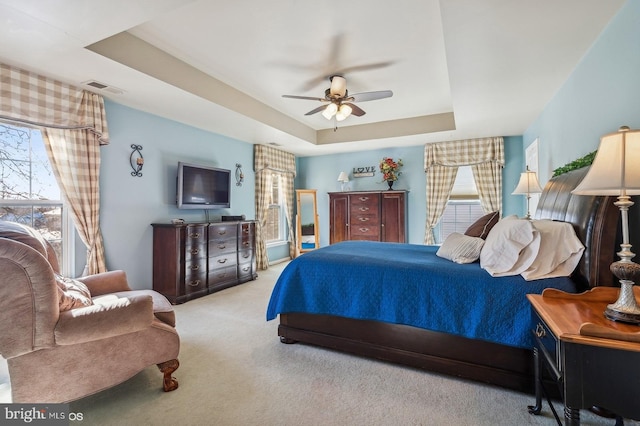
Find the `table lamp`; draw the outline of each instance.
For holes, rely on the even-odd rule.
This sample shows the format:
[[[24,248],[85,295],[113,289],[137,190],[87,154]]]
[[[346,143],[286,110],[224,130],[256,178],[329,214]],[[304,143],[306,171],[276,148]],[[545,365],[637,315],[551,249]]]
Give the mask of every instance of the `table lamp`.
[[[631,201],[630,196],[640,194],[640,130],[631,130],[624,125],[618,132],[602,136],[596,156],[589,170],[583,180],[572,192],[579,195],[592,195],[617,196],[617,200],[614,204],[619,208],[621,214],[622,230],[622,236],[621,251],[617,253],[620,259],[612,264],[610,268],[613,274],[618,278],[621,285],[619,296],[616,302],[608,305],[604,313],[607,318],[611,320],[636,324],[640,324],[640,309],[634,296],[633,287],[635,281],[640,275],[640,266],[631,260],[635,255],[631,250],[629,240],[628,209],[635,204]]]
[[[349,181],[347,173],[343,171],[344,172],[340,172],[340,173],[337,180],[340,182],[341,182],[341,190],[344,191],[345,191],[346,187],[346,185]]]
[[[512,195],[526,194],[527,202],[527,210],[526,219],[531,220],[530,211],[530,202],[531,194],[542,193],[542,188],[541,188],[535,172],[529,170],[527,165],[526,171],[522,173],[520,179],[516,188],[512,193]]]

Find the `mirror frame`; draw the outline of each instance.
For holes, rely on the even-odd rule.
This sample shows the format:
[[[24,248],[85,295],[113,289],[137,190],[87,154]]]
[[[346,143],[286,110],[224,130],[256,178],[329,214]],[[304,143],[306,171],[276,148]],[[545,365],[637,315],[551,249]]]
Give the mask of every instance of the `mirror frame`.
[[[296,192],[297,209],[296,220],[296,245],[298,253],[304,253],[319,248],[319,235],[317,207],[317,195],[316,197],[317,190],[313,189],[298,189]],[[302,211],[301,206],[301,198],[306,195],[311,195],[313,203],[313,216],[314,234],[315,248],[311,249],[302,247],[302,221],[300,217]]]

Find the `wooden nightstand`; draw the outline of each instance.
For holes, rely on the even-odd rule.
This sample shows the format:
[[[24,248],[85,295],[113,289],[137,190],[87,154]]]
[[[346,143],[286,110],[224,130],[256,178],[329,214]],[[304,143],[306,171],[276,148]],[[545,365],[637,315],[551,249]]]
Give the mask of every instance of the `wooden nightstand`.
[[[588,292],[577,295],[550,289],[544,291],[542,295],[527,295],[534,310],[533,314],[537,325],[534,331],[536,343],[534,350],[536,382],[536,406],[529,409],[534,414],[540,413],[542,392],[541,371],[545,365],[560,387],[563,395],[565,425],[580,425],[580,409],[600,407],[617,414],[619,424],[622,418],[640,419],[640,338],[640,326],[609,321],[602,315],[607,305],[616,301],[620,289],[607,287],[598,287]],[[634,290],[636,297],[640,296],[637,286]]]

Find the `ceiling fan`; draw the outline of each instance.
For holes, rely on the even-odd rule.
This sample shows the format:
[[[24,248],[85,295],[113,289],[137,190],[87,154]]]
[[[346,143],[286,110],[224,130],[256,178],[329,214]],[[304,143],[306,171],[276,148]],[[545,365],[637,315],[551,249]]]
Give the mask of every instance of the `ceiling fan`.
[[[324,104],[306,113],[305,115],[312,115],[321,111],[324,117],[329,120],[335,117],[336,121],[342,121],[352,114],[356,116],[363,116],[366,112],[353,103],[376,100],[391,97],[394,93],[390,90],[364,92],[350,95],[346,87],[346,79],[340,75],[332,75],[330,78],[330,88],[326,89],[324,98],[313,97],[292,95],[282,95],[286,98],[309,100],[317,100]]]

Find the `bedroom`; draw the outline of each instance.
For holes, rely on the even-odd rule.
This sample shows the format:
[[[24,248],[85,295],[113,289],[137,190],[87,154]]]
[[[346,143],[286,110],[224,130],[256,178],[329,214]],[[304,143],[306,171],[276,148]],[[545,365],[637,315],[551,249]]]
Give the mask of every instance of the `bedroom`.
[[[161,118],[120,104],[116,101],[107,101],[112,144],[102,151],[105,168],[103,172],[103,226],[109,262],[114,266],[128,271],[131,281],[142,287],[149,285],[151,266],[151,232],[150,223],[184,214],[174,209],[169,188],[174,184],[168,172],[181,159],[198,159],[209,153],[217,164],[232,168],[236,162],[243,163],[246,178],[244,186],[233,190],[234,207],[228,214],[250,214],[253,210],[253,195],[252,148],[249,144]],[[633,128],[640,127],[638,120],[638,82],[634,73],[638,68],[637,31],[631,23],[639,16],[637,1],[625,2],[613,25],[609,26],[555,96],[537,118],[527,124],[522,133],[513,135],[511,146],[515,160],[508,165],[510,179],[505,178],[505,193],[509,193],[506,182],[515,182],[524,165],[522,157],[525,148],[538,137],[540,145],[540,172],[543,182],[553,169],[596,148],[600,136],[626,124]],[[320,193],[338,189],[335,180],[341,170],[378,161],[382,157],[422,158],[422,147],[380,148],[366,152],[307,157],[299,160],[305,175],[300,187],[317,188]],[[419,164],[405,165],[404,181],[416,198],[411,200],[412,205],[419,206],[423,202],[424,175]],[[146,163],[144,178],[132,181],[128,173],[129,145],[135,142],[143,143]],[[525,207],[522,197],[508,196],[512,213],[522,213]],[[413,214],[411,227],[417,229],[413,242],[424,234],[424,220]],[[327,212],[320,210],[321,230],[327,230]],[[77,266],[81,271],[84,261],[80,252]],[[18,64],[26,62],[16,55],[13,60]],[[202,216],[195,212],[191,218],[199,220]],[[319,201],[319,206],[326,209],[326,201]],[[615,97],[615,102],[602,102],[610,97]]]

